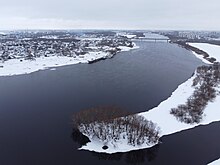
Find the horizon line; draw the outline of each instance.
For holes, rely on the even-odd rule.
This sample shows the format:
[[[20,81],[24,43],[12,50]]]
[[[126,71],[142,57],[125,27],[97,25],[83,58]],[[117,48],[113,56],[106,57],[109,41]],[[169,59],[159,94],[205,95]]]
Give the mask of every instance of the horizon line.
[[[197,30],[189,29],[158,29],[154,28],[150,29],[138,29],[132,28],[128,29],[124,28],[125,29],[121,28],[41,28],[23,28],[5,29],[1,29],[0,27],[0,31],[95,31],[93,30],[102,31],[197,31],[212,32],[212,31],[216,32],[220,32],[220,30],[210,30],[200,29],[202,30],[196,29]]]

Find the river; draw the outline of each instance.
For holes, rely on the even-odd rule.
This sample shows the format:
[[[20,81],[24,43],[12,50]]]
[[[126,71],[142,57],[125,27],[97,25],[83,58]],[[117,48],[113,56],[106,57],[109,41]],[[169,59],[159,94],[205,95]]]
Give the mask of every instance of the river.
[[[119,53],[113,58],[91,64],[81,64],[59,67],[54,70],[47,70],[35,72],[30,74],[7,77],[0,77],[0,165],[46,165],[50,164],[57,165],[81,165],[94,164],[99,165],[116,164],[135,164],[139,163],[162,164],[175,164],[178,159],[186,159],[194,163],[203,163],[212,160],[220,154],[213,151],[216,155],[208,155],[208,151],[203,153],[207,155],[202,159],[198,146],[204,147],[203,143],[213,139],[207,136],[207,131],[212,133],[220,124],[216,123],[190,130],[185,131],[162,138],[163,143],[154,147],[149,149],[121,154],[108,155],[78,150],[79,145],[72,139],[72,132],[71,117],[73,113],[80,110],[98,106],[117,106],[131,112],[140,112],[148,110],[156,106],[162,101],[169,97],[174,90],[191,76],[194,71],[202,62],[195,57],[188,51],[176,45],[162,42],[149,42],[144,41],[136,43],[141,47],[133,51]],[[216,133],[215,139],[220,137],[220,133]],[[200,138],[200,135],[206,139]]]

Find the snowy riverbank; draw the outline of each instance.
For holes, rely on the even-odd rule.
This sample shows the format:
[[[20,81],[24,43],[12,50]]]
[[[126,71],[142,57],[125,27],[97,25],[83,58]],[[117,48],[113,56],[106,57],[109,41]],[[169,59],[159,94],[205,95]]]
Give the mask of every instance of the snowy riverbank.
[[[217,160],[216,160],[208,164],[209,165],[219,165],[220,163],[220,159],[219,159]]]
[[[101,59],[104,59],[111,58],[113,55],[109,53],[100,51],[98,52],[90,52],[84,55],[80,56],[73,57],[57,56],[56,55],[47,57],[42,56],[37,58],[34,60],[15,59],[11,59],[6,61],[2,63],[0,63],[0,76],[9,76],[16,75],[27,74],[41,70],[45,70],[45,69],[57,67],[62,66],[77,64],[82,63],[89,63],[93,61],[97,61]],[[124,46],[120,46],[121,51],[131,51],[129,50],[140,48],[137,46],[135,44],[133,48],[132,48]]]
[[[220,62],[220,46],[206,43],[187,43],[190,45],[204,51],[210,55],[211,57],[215,58],[217,62]],[[220,159],[217,160],[212,162],[208,165],[219,165],[220,163]],[[220,104],[217,103],[217,100],[216,100],[213,106],[213,110],[218,108],[215,107],[218,107]],[[202,56],[197,55],[200,57]],[[219,96],[218,99],[219,101]],[[220,119],[220,117],[219,119],[218,122]],[[218,115],[217,113],[216,115]]]
[[[168,99],[162,102],[156,107],[146,112],[145,112],[138,114],[143,116],[148,120],[150,120],[155,123],[159,126],[161,130],[160,134],[161,138],[162,136],[171,134],[184,130],[193,128],[200,125],[206,125],[216,121],[220,121],[220,113],[216,107],[220,106],[220,96],[218,95],[213,102],[208,103],[208,104],[204,111],[203,120],[198,124],[189,124],[183,123],[179,121],[172,115],[170,113],[171,108],[174,108],[181,104],[184,104],[187,100],[193,93],[195,89],[196,88],[192,86],[195,75],[192,77],[184,83],[179,86],[172,94]],[[92,140],[80,149],[104,153],[109,153],[126,152],[130,151],[153,147],[152,146],[154,145],[149,145],[147,144],[139,146],[131,146],[127,144],[125,140],[122,139],[115,143],[111,144],[108,145],[109,148],[107,150],[103,150],[102,148],[104,144],[96,139],[89,139]],[[212,54],[209,51],[210,56],[215,58],[218,55],[216,53]],[[220,87],[217,87],[216,90],[220,92]],[[217,50],[220,47],[216,47]],[[203,62],[210,63],[206,61],[205,61]],[[197,57],[200,55],[196,56]]]
[[[189,45],[197,48],[203,51],[204,51],[210,55],[210,57],[211,57],[215,58],[217,62],[220,62],[220,46],[206,43],[188,43]],[[201,59],[205,62],[207,63],[206,61],[208,60],[203,59],[201,55],[197,55],[195,52],[196,57],[197,57]],[[208,63],[210,63],[209,61]]]

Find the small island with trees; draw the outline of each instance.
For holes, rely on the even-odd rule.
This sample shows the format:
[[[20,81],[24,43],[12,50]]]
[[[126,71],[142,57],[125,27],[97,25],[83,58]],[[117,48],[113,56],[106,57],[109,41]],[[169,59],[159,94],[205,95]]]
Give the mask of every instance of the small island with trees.
[[[88,137],[90,141],[96,141],[102,144],[102,149],[107,150],[110,145],[114,147],[121,147],[120,144],[125,144],[131,146],[140,146],[144,144],[146,145],[150,145],[158,143],[160,129],[156,124],[151,121],[146,120],[143,116],[138,115],[134,114],[130,114],[124,111],[119,108],[109,106],[111,107],[100,107],[83,110],[78,112],[73,115],[73,126],[75,130],[79,130],[82,134]]]

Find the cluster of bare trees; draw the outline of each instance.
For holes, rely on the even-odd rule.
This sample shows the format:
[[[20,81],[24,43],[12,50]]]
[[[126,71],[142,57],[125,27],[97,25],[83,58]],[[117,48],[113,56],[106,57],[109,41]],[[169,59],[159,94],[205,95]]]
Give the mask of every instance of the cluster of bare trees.
[[[130,113],[127,112],[118,107],[112,106],[98,106],[100,107],[91,108],[83,110],[80,111],[73,114],[73,125],[76,129],[79,125],[84,124],[89,124],[95,122],[100,122],[110,120],[121,117],[129,115]]]
[[[186,103],[178,106],[177,108],[172,108],[170,112],[172,114],[179,120],[186,123],[191,124],[196,123],[200,123],[203,117],[204,110],[207,105],[209,102],[213,102],[216,97],[219,93],[216,89],[220,82],[220,64],[218,63],[213,64],[215,65],[207,66],[202,66],[197,68],[197,71],[195,79],[193,81],[193,85],[195,88],[193,95],[188,98]]]
[[[97,138],[103,142],[107,144],[110,142],[116,142],[120,140],[125,140],[130,145],[136,146],[136,145],[157,143],[159,139],[159,128],[153,122],[146,120],[143,116],[135,115],[129,115],[127,113],[116,108],[111,109],[105,107],[104,109],[100,108],[96,108],[76,113],[73,118],[74,127],[79,129],[80,132],[87,136],[91,138]]]

